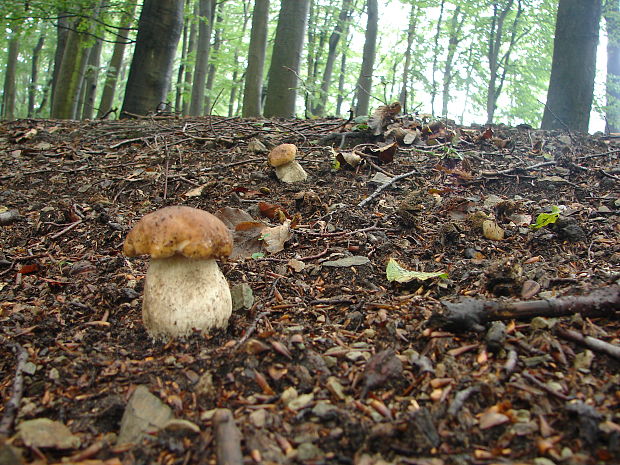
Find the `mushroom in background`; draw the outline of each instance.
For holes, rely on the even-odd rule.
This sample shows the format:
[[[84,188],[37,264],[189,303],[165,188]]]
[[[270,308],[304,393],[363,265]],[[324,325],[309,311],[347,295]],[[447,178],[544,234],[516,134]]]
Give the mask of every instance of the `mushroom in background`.
[[[229,255],[232,251],[233,241],[231,233],[221,220],[206,211],[184,206],[170,206],[145,215],[128,234],[123,247],[124,254],[130,257],[147,254],[152,258],[145,278],[143,308],[143,322],[150,336],[156,339],[167,339],[189,335],[194,328],[205,332],[212,328],[226,327],[232,311],[232,301],[228,284],[216,261]]]
[[[299,163],[295,159],[297,148],[294,144],[281,144],[272,149],[268,156],[269,164],[276,168],[276,175],[280,181],[287,183],[293,183],[306,180],[307,174]]]

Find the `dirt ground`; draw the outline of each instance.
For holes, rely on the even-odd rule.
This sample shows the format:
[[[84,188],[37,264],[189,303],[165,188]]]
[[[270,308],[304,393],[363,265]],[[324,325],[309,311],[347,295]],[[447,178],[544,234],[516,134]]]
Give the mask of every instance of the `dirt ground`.
[[[620,464],[620,156],[620,139],[519,128],[459,128],[410,120],[399,122],[382,137],[335,134],[343,120],[248,120],[214,117],[198,119],[152,118],[129,121],[72,122],[25,120],[0,124],[0,388],[2,404],[0,463],[152,464],[173,465],[224,463],[226,453],[242,452],[244,463],[283,464]],[[184,205],[241,216],[241,210],[270,227],[289,228],[274,253],[259,234],[242,234],[244,253],[220,265],[231,287],[245,284],[245,296],[225,329],[165,342],[151,341],[141,321],[142,292],[148,257],[128,258],[121,253],[125,235],[143,215],[168,205]],[[116,440],[128,402],[138,386],[145,386],[179,420],[125,445]],[[308,179],[290,185],[278,181],[264,151],[282,143],[294,143]],[[41,417],[69,427],[51,429],[46,440],[29,436],[27,422]],[[230,409],[240,436],[240,445],[214,417],[216,409]],[[455,322],[439,318],[457,307],[467,315]],[[462,322],[480,306],[485,311],[474,323]],[[338,154],[358,154],[360,163],[354,167]],[[398,265],[396,276],[386,274],[387,264]],[[519,315],[518,302],[535,302]],[[603,289],[606,301],[591,293]],[[544,313],[550,301],[557,313]]]

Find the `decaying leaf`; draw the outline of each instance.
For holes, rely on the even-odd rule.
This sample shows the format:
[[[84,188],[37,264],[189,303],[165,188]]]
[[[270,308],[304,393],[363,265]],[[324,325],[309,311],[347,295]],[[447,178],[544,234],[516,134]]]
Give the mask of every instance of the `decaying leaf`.
[[[413,280],[418,280],[422,281],[435,278],[448,279],[448,274],[444,272],[423,272],[411,271],[404,268],[394,259],[390,257],[386,269],[386,276],[389,281],[394,281],[402,283],[409,282]]]

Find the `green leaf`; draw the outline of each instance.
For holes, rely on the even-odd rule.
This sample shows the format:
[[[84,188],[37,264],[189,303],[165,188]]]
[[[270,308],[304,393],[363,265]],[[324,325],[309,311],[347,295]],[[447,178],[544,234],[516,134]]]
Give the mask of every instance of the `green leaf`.
[[[257,253],[253,253],[251,256],[252,259],[257,259],[262,258],[266,255],[264,253],[260,252],[255,252]]]
[[[386,276],[389,282],[394,281],[402,283],[414,280],[422,281],[435,278],[448,279],[448,274],[444,272],[423,272],[411,271],[404,268],[394,259],[390,257],[386,269]]]
[[[529,225],[533,229],[539,229],[543,227],[556,222],[559,217],[560,213],[560,209],[558,206],[554,205],[551,213],[542,213],[537,216],[535,224]]]

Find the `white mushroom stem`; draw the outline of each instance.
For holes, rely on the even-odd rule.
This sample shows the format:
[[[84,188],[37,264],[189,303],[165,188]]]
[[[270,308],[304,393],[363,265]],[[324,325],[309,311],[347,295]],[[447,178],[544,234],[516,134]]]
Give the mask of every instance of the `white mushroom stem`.
[[[175,256],[168,258],[152,259],[145,279],[143,309],[143,321],[148,332],[155,340],[190,335],[194,329],[205,331],[214,328],[226,327],[232,311],[232,300],[228,284],[215,259],[195,259]]]
[[[301,165],[296,161],[294,160],[290,162],[280,166],[276,167],[276,175],[281,182],[289,183],[300,182],[306,180],[307,174]]]

